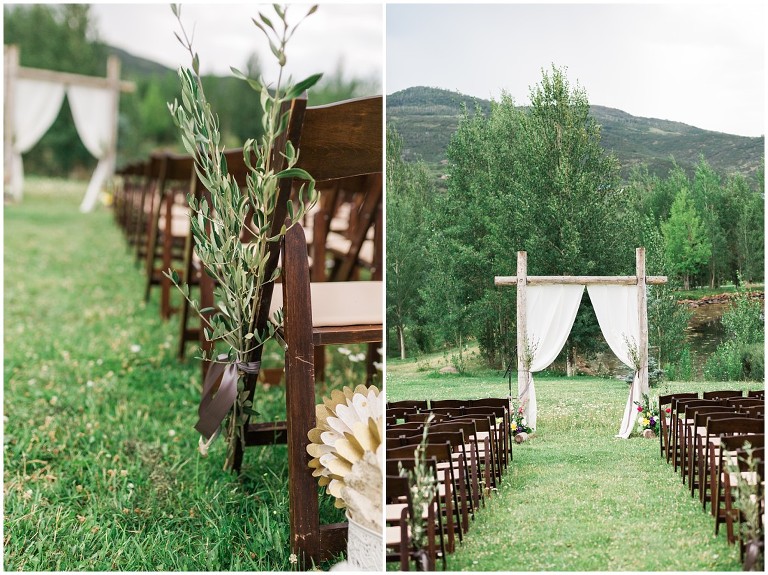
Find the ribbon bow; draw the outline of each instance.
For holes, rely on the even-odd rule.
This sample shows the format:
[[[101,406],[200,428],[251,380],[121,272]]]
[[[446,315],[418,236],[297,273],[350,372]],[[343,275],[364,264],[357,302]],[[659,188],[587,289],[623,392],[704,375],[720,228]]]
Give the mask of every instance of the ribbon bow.
[[[222,354],[217,357],[217,363],[212,364],[208,370],[204,383],[201,399],[198,410],[199,419],[194,428],[209,440],[216,433],[227,414],[234,405],[237,398],[237,383],[240,372],[251,374],[258,374],[260,369],[260,362],[244,362],[238,361],[226,362],[228,354]],[[219,379],[221,383],[217,386]]]

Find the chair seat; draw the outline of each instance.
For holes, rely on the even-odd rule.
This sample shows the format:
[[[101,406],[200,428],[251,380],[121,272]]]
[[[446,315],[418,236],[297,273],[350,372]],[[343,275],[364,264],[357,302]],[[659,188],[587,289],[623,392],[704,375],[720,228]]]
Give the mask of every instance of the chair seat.
[[[327,237],[326,242],[326,249],[335,253],[344,254],[348,253],[351,246],[351,240],[346,238],[340,234],[334,232],[330,232]],[[358,257],[360,261],[368,265],[372,265],[374,257],[374,242],[366,238],[362,245]]]
[[[383,297],[383,283],[379,281],[352,281],[348,282],[318,282],[310,284],[312,303],[312,318],[313,326],[318,328],[327,327],[381,325],[383,321],[382,305]],[[270,318],[283,304],[283,284],[275,284],[270,309]]]
[[[389,547],[396,547],[400,545],[401,541],[401,530],[400,526],[389,526],[385,528],[386,546]],[[408,526],[407,531],[408,538],[410,539],[410,527]]]

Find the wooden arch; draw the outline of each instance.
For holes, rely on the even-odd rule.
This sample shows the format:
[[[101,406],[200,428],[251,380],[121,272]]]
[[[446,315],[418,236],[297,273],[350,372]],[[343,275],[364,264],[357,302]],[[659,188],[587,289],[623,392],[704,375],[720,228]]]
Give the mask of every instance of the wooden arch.
[[[107,76],[104,78],[19,66],[19,48],[14,45],[5,45],[4,51],[4,186],[8,187],[12,172],[12,147],[14,108],[14,84],[17,79],[37,80],[61,84],[65,86],[79,86],[114,90],[114,97],[112,111],[112,131],[106,154],[113,160],[116,159],[119,101],[119,93],[124,92],[133,92],[136,88],[135,83],[120,80],[120,60],[116,55],[109,56],[107,63]],[[89,186],[102,184],[93,180]]]
[[[517,276],[496,276],[494,282],[498,286],[517,285],[517,351],[518,385],[524,385],[527,375],[523,360],[525,340],[527,331],[526,314],[526,286],[531,285],[558,284],[601,285],[637,285],[637,292],[640,333],[638,348],[641,363],[639,374],[643,385],[647,387],[648,379],[648,327],[646,286],[666,284],[667,276],[646,276],[645,247],[638,247],[636,251],[636,274],[632,276],[527,276],[527,254],[524,250],[517,252]]]

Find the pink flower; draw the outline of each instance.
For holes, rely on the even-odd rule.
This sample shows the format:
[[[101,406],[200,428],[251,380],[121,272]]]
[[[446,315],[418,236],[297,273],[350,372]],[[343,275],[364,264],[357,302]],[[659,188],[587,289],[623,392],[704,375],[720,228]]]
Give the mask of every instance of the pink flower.
[[[640,406],[638,406],[637,410],[638,412],[642,412],[643,410],[644,409]]]
[[[666,408],[666,413],[671,413],[671,408]]]

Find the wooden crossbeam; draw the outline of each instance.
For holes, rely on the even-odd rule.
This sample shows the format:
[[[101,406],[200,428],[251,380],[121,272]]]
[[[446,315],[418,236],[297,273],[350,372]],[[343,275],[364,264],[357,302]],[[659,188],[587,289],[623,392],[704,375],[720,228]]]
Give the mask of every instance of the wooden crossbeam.
[[[638,279],[636,275],[630,276],[526,276],[526,285],[549,285],[553,284],[584,285],[594,285],[598,284],[609,285],[637,285]],[[518,276],[496,276],[494,282],[496,286],[514,285],[518,284]],[[645,276],[645,283],[648,285],[661,285],[667,283],[667,276]]]
[[[112,88],[114,85],[114,80],[109,78],[90,76],[26,67],[18,67],[15,72],[15,78],[44,81],[62,84],[66,86],[72,85],[96,88]],[[134,92],[136,89],[136,83],[129,81],[119,81],[119,88],[121,92]]]

